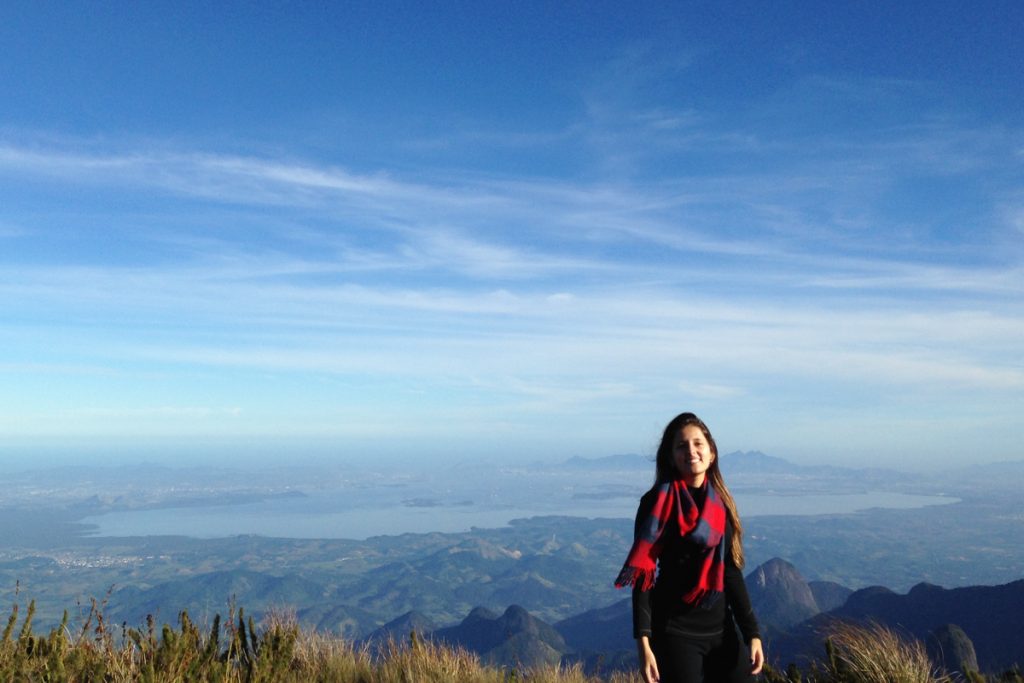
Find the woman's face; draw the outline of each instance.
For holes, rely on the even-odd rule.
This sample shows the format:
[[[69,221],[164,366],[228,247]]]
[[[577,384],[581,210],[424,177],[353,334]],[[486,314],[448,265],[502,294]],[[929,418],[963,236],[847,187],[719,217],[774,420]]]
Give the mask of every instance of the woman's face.
[[[685,425],[673,441],[673,461],[677,470],[690,486],[699,486],[703,484],[706,473],[714,460],[715,456],[702,430],[697,425]]]

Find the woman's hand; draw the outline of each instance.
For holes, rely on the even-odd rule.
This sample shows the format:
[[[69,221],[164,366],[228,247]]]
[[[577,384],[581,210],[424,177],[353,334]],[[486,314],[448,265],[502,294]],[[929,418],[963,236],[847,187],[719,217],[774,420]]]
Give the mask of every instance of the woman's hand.
[[[750,654],[751,672],[754,676],[760,673],[764,664],[764,653],[761,638],[752,638],[750,642]]]
[[[655,657],[650,645],[649,636],[642,636],[637,639],[638,658],[642,677],[645,683],[657,683],[660,679],[660,677]]]

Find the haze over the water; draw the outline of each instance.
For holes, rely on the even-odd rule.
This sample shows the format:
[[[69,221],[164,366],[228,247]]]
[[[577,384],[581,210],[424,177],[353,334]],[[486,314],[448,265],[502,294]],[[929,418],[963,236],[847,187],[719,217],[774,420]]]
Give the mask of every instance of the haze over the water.
[[[1021,458],[1024,326],[1024,3],[867,2],[852,3],[563,3],[9,3],[0,6],[0,453],[7,462],[130,459],[215,462],[218,457],[456,460],[483,453],[518,461],[652,451],[660,429],[679,410],[695,410],[712,426],[723,451],[757,449],[803,463],[922,468]]]

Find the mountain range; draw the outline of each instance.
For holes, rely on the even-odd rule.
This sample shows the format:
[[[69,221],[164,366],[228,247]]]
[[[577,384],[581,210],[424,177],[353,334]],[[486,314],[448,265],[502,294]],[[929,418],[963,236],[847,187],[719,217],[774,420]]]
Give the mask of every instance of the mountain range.
[[[498,634],[527,633],[503,650],[504,640],[480,652],[495,661],[549,661],[557,651],[564,661],[582,661],[591,669],[633,664],[629,603],[610,586],[632,539],[632,521],[621,514],[536,516],[463,532],[396,533],[357,540],[338,538],[280,538],[249,534],[207,539],[184,536],[88,536],[74,520],[113,509],[148,509],[196,500],[197,490],[214,500],[226,492],[209,483],[136,489],[116,478],[99,493],[86,486],[53,499],[40,476],[0,492],[0,600],[36,602],[36,622],[53,627],[70,604],[105,593],[104,614],[110,623],[142,624],[151,613],[158,621],[171,621],[183,609],[201,623],[235,603],[255,617],[283,608],[294,612],[302,626],[361,639],[390,624],[396,639],[458,627],[473,611],[479,629],[495,621]],[[744,547],[754,569],[747,578],[770,644],[769,655],[777,660],[821,654],[820,639],[811,634],[833,614],[847,618],[885,618],[961,659],[975,649],[980,666],[992,668],[1023,660],[1018,648],[998,636],[1018,633],[1015,624],[999,610],[1024,608],[1012,582],[1024,575],[1024,527],[1020,523],[1018,485],[1024,462],[978,466],[979,477],[958,477],[939,472],[909,478],[885,471],[802,466],[754,451],[723,455],[722,466],[734,491],[782,497],[887,491],[946,496],[945,504],[899,510],[876,508],[847,513],[805,515],[761,514],[745,519]],[[650,457],[624,456],[569,460],[549,469],[520,467],[501,472],[501,495],[560,497],[600,510],[592,501],[608,498],[608,511],[622,511],[616,500],[637,497],[654,471]],[[269,482],[244,482],[242,498],[280,494]],[[393,497],[419,501],[420,488],[402,485]],[[1011,587],[993,603],[985,602],[987,593],[1003,585]],[[521,612],[555,629],[561,643],[548,630],[526,619]],[[988,607],[981,619],[969,610],[977,602]],[[937,611],[914,600],[935,599]],[[457,629],[443,636],[453,642],[461,640]],[[805,582],[793,565],[818,580]],[[452,483],[451,472],[437,480]],[[462,489],[448,497],[463,500]]]
[[[760,622],[770,661],[780,668],[791,662],[804,665],[824,655],[824,640],[831,624],[837,621],[881,624],[925,642],[936,664],[956,672],[966,666],[974,670],[1003,671],[1024,660],[1024,640],[1020,636],[1019,621],[1024,602],[1024,580],[997,586],[979,586],[951,589],[921,583],[903,596],[881,586],[854,591],[829,582],[806,582],[794,566],[776,557],[754,569],[745,579]],[[501,615],[482,607],[475,608],[457,625],[439,629],[419,613],[408,613],[372,633],[366,641],[409,638],[410,632],[470,650],[492,664],[508,666],[582,662],[588,672],[631,668],[635,662],[630,599],[625,598],[605,607],[587,611],[550,625],[514,604]]]
[[[898,594],[882,586],[870,587],[853,592],[842,606],[816,615],[799,623],[773,639],[773,647],[778,657],[789,662],[821,655],[813,646],[816,634],[826,632],[830,623],[836,620],[861,623],[872,621],[891,626],[932,646],[949,638],[949,627],[954,626],[970,641],[981,669],[987,671],[1004,670],[1024,661],[1024,640],[1022,636],[1021,617],[1024,612],[1024,579],[995,586],[974,586],[948,589],[926,583],[915,585],[907,594]]]

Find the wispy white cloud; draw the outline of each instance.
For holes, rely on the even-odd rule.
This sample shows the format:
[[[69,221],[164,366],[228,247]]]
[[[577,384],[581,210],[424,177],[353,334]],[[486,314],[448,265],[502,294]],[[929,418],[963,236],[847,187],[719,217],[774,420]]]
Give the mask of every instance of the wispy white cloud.
[[[592,180],[443,172],[416,175],[356,173],[330,162],[162,150],[139,152],[7,143],[0,145],[0,172],[14,183],[31,176],[35,188],[83,187],[153,205],[147,229],[130,233],[139,245],[115,262],[98,257],[0,258],[0,296],[5,316],[6,359],[0,371],[24,384],[38,378],[105,372],[128,384],[141,378],[170,385],[178,375],[227,377],[322,378],[348,386],[332,394],[332,404],[354,412],[352,395],[381,386],[367,406],[409,408],[421,396],[420,416],[471,414],[488,420],[486,405],[501,405],[510,425],[521,415],[606,414],[625,404],[637,412],[685,400],[752,406],[788,392],[829,391],[928,398],[950,390],[973,392],[994,405],[1024,390],[1016,347],[1024,332],[1021,252],[993,249],[968,237],[923,245],[861,200],[900,184],[912,165],[890,163],[911,148],[924,160],[927,140],[943,136],[938,126],[889,145],[870,143],[795,157],[777,167],[663,177],[650,183],[619,177]],[[253,428],[267,413],[229,395],[222,405],[239,405],[237,416],[174,408],[204,404],[186,390],[170,402],[149,401],[133,407],[107,399],[90,417],[109,426],[120,417],[149,425],[230,418]],[[697,113],[640,107],[633,114],[652,134],[719,135]],[[1020,235],[1011,191],[999,184],[1002,211],[981,210],[987,234]],[[972,147],[969,139],[960,146],[935,146],[929,163],[941,163]],[[1,225],[25,226],[31,238],[49,228],[14,215]],[[124,231],[123,219],[99,207],[93,221]],[[982,149],[979,163],[958,162],[961,173],[975,172],[992,158]],[[82,426],[91,415],[67,408],[63,419]],[[330,432],[330,419],[320,412],[308,424]],[[357,414],[373,423],[370,407]]]
[[[945,303],[927,308],[889,301],[883,305],[772,302],[750,295],[733,299],[705,293],[692,295],[648,287],[526,291],[411,288],[369,284],[295,285],[202,270],[121,272],[102,269],[23,270],[0,290],[6,300],[20,300],[28,309],[52,311],[48,325],[60,330],[68,319],[130,332],[127,339],[98,341],[84,328],[81,352],[119,360],[344,374],[466,378],[489,374],[500,364],[535,382],[544,377],[611,378],[624,387],[632,376],[653,376],[662,368],[686,364],[704,365],[707,375],[769,374],[849,380],[875,385],[956,383],[1004,389],[1022,386],[1021,374],[1001,360],[1024,331],[1021,317],[1013,312],[949,308]],[[159,342],[146,329],[155,325],[167,341]],[[136,323],[124,321],[123,311],[133,311]]]

